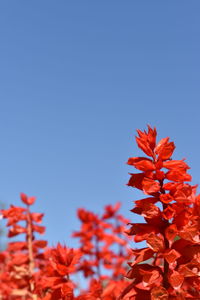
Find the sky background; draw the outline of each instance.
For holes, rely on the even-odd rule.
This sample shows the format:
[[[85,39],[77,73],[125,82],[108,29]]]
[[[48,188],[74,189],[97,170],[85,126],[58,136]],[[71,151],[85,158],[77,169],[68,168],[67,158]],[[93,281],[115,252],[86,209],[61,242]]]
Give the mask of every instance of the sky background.
[[[71,232],[80,226],[76,216],[76,208],[83,207],[100,213],[104,205],[121,201],[123,205],[122,213],[136,222],[138,218],[129,212],[133,205],[133,201],[142,198],[142,194],[127,186],[128,174],[132,169],[126,165],[127,158],[139,155],[134,138],[136,129],[145,129],[147,124],[157,127],[160,138],[170,136],[175,142],[177,147],[174,157],[178,159],[186,158],[192,169],[193,183],[200,183],[200,120],[200,20],[199,16],[200,0],[152,1],[63,1],[39,0],[31,1],[0,1],[0,183],[0,200],[7,208],[10,203],[18,205],[20,191],[38,197],[33,209],[45,213],[44,224],[48,228],[45,236],[51,243],[64,242],[71,247],[77,244],[70,239]]]

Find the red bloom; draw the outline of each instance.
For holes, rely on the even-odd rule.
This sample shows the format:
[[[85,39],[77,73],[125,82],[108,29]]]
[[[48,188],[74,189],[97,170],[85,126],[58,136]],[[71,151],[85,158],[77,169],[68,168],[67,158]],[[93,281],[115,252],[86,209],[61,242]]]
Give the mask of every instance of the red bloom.
[[[22,193],[20,195],[22,202],[23,202],[28,205],[30,205],[34,204],[34,203],[36,199],[35,197],[28,197],[26,194]]]

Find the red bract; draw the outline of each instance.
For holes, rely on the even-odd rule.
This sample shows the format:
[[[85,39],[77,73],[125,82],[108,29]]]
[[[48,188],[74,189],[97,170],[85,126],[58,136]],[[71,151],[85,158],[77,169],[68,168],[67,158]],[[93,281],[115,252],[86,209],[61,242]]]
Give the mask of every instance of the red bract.
[[[26,194],[22,193],[20,195],[21,199],[25,204],[30,205],[34,204],[34,203],[36,199],[35,197],[28,197]]]

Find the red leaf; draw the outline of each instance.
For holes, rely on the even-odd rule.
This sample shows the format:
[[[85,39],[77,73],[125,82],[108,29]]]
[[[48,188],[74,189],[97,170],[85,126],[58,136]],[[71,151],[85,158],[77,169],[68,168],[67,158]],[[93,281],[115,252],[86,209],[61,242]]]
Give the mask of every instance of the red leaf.
[[[27,205],[31,205],[35,202],[36,198],[34,197],[28,197],[26,194],[22,193],[20,195],[22,202],[23,202]]]
[[[170,170],[170,171],[165,174],[167,175],[165,175],[167,179],[173,181],[177,182],[186,181],[191,181],[191,175],[187,174],[185,170],[186,169],[173,169],[175,170]]]
[[[149,159],[144,157],[132,157],[131,159],[130,157],[127,163],[129,165],[131,165],[138,169],[142,171],[150,171],[155,170],[155,166],[153,162]]]
[[[146,177],[145,176],[142,182],[142,187],[145,194],[150,194],[158,192],[160,189],[160,184],[156,181],[153,180]]]
[[[134,187],[138,189],[142,190],[143,186],[142,187],[142,182],[144,178],[144,174],[142,173],[139,173],[135,174],[130,174],[132,175],[127,185],[130,186]]]
[[[166,138],[161,139],[159,143],[157,145],[155,149],[155,151],[158,155],[160,160],[166,160],[170,158],[173,153],[173,152],[175,148],[175,146],[173,142],[170,142],[168,143],[169,138],[168,137]]]
[[[163,162],[163,167],[169,169],[184,169],[186,170],[191,168],[182,160],[171,160]]]
[[[41,234],[43,234],[45,231],[45,227],[44,226],[34,225],[33,226],[33,230]]]
[[[147,155],[153,157],[153,152],[148,143],[148,142],[141,139],[137,137],[136,136],[136,141],[138,145],[139,148]]]

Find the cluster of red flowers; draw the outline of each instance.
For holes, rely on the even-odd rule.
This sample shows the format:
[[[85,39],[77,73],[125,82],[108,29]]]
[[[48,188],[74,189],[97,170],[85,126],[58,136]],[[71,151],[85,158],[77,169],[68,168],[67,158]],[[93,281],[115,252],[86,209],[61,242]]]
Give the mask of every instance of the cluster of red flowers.
[[[147,198],[136,201],[132,212],[144,217],[145,223],[129,223],[130,227],[126,233],[128,221],[119,214],[120,204],[106,206],[102,215],[98,215],[84,209],[78,209],[78,217],[81,222],[81,229],[73,233],[73,237],[78,238],[80,245],[78,249],[72,249],[60,244],[53,248],[48,246],[46,241],[38,239],[38,234],[44,234],[45,228],[41,225],[43,214],[31,212],[31,207],[36,199],[21,193],[21,199],[25,207],[12,206],[8,209],[1,211],[2,217],[7,219],[8,233],[8,238],[24,235],[19,241],[9,242],[6,250],[0,253],[0,300],[121,300],[169,300],[200,299],[200,196],[196,195],[197,186],[190,185],[191,177],[187,172],[189,168],[184,160],[171,160],[175,146],[173,142],[169,142],[169,138],[165,138],[156,143],[156,129],[148,128],[148,132],[138,130],[137,145],[148,157],[133,157],[128,160],[128,165],[133,166],[141,172],[132,174],[127,185],[143,191]],[[136,243],[142,241],[146,243],[146,247],[141,249],[129,249],[129,241],[132,237]],[[76,277],[80,273],[82,284]]]
[[[42,220],[43,214],[31,212],[30,206],[34,203],[35,198],[21,193],[21,199],[26,205],[26,207],[21,207],[11,206],[9,209],[1,211],[3,218],[7,219],[8,233],[9,238],[22,234],[26,235],[22,241],[10,242],[6,250],[0,253],[0,300],[58,300],[62,299],[67,300],[92,300],[101,299],[106,300],[117,299],[118,296],[128,284],[124,281],[124,277],[127,271],[127,266],[126,262],[130,256],[130,251],[128,245],[128,239],[124,232],[128,220],[124,219],[118,212],[120,207],[119,203],[113,206],[109,205],[105,207],[104,213],[100,216],[84,209],[78,209],[78,216],[81,222],[81,229],[73,234],[74,237],[79,238],[80,246],[78,249],[71,249],[63,245],[59,244],[54,248],[48,247],[46,240],[37,239],[37,234],[43,234],[45,230],[44,226],[39,225]],[[76,277],[79,272],[85,278],[82,286]]]

